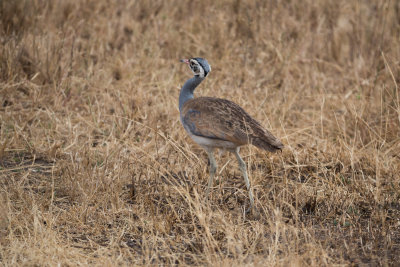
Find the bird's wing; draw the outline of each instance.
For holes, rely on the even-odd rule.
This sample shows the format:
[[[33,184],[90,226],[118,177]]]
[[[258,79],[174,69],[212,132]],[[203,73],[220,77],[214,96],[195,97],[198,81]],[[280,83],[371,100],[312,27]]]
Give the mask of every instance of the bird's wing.
[[[274,151],[283,147],[282,143],[268,131],[265,129],[254,119],[238,105],[228,100],[208,97],[199,97],[187,101],[183,106],[181,114],[184,125],[192,134],[199,136],[233,142],[238,145],[242,145],[251,143],[256,146],[270,151]]]

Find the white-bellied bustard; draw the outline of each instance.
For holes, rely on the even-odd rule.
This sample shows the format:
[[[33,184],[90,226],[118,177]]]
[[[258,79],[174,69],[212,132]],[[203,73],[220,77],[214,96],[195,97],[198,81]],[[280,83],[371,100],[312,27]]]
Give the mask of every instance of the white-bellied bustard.
[[[210,72],[211,68],[207,61],[202,58],[181,59],[181,61],[187,64],[194,73],[194,77],[186,81],[180,92],[179,101],[180,119],[185,129],[193,140],[198,144],[205,149],[208,155],[210,164],[210,175],[206,195],[207,198],[212,185],[217,166],[213,153],[216,147],[228,150],[234,153],[238,161],[240,169],[244,177],[245,182],[249,195],[251,209],[254,205],[254,199],[246,169],[246,164],[239,155],[240,147],[247,144],[251,144],[259,148],[273,152],[282,149],[283,145],[279,139],[274,136],[238,105],[228,100],[210,97],[202,97],[194,98],[194,91]]]

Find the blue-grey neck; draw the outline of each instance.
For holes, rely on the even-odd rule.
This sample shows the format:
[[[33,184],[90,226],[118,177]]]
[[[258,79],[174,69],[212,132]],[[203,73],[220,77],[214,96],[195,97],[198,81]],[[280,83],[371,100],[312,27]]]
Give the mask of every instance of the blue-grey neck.
[[[179,99],[179,109],[181,112],[181,109],[184,103],[189,100],[194,98],[194,96],[193,94],[195,89],[204,79],[197,76],[195,76],[190,79],[186,81],[182,88],[180,92]]]

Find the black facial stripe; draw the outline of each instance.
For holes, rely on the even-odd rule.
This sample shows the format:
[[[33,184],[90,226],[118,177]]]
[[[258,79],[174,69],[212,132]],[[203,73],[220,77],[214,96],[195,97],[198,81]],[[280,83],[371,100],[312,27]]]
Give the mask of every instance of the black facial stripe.
[[[199,65],[200,65],[203,70],[204,73],[204,77],[206,77],[208,73],[203,65],[198,61],[197,61]]]
[[[206,77],[208,73],[206,70],[206,68],[204,68],[204,67],[199,61],[199,65],[203,68],[204,73],[204,77]]]
[[[190,67],[191,67],[193,71],[197,71],[200,66],[203,70],[204,76],[205,78],[208,74],[208,72],[207,72],[205,67],[202,64],[202,63],[195,58],[192,58],[190,61]],[[198,76],[200,75],[196,75],[194,76]]]

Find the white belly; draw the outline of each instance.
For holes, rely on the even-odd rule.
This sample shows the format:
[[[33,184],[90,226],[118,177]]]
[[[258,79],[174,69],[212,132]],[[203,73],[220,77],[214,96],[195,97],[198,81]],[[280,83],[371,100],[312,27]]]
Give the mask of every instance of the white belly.
[[[216,148],[230,149],[234,149],[239,146],[229,141],[227,141],[216,139],[208,138],[194,135],[190,135],[190,136],[195,142],[201,146],[205,147]]]

